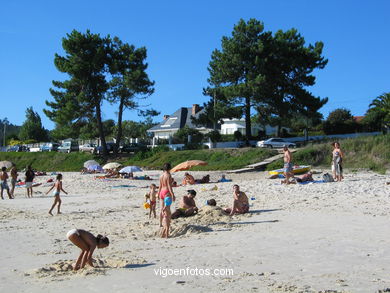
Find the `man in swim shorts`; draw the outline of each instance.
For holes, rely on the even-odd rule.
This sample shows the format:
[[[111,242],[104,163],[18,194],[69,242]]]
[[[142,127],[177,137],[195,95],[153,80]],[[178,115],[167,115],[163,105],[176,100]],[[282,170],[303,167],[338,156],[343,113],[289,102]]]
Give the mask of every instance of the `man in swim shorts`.
[[[196,206],[194,199],[196,195],[196,191],[194,190],[187,190],[187,195],[183,196],[182,200],[181,200],[179,205],[180,207],[173,213],[171,217],[172,219],[176,219],[180,217],[187,217],[195,215],[198,211],[198,209]]]
[[[291,153],[286,145],[283,147],[284,155],[284,166],[283,170],[284,172],[285,180],[282,180],[281,183],[289,184],[291,183],[289,179],[293,177],[292,169],[293,171],[292,157]]]

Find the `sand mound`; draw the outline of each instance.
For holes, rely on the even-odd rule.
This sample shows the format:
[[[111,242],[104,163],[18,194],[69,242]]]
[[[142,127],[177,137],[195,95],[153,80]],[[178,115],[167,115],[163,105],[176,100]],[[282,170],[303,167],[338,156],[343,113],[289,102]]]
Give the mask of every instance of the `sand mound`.
[[[27,273],[24,275],[32,275],[38,278],[51,278],[55,279],[59,277],[69,276],[86,275],[104,275],[108,269],[121,268],[128,268],[135,264],[142,264],[146,263],[146,260],[137,258],[138,259],[130,259],[132,260],[121,258],[112,258],[108,259],[94,259],[93,263],[94,267],[86,265],[86,267],[77,271],[73,271],[74,260],[60,260],[54,263],[41,268],[35,270],[31,273]]]
[[[195,225],[189,224],[185,224],[178,227],[173,228],[170,234],[170,237],[177,237],[182,235],[193,234],[198,234],[204,232],[208,232],[212,231],[212,229],[206,226]]]

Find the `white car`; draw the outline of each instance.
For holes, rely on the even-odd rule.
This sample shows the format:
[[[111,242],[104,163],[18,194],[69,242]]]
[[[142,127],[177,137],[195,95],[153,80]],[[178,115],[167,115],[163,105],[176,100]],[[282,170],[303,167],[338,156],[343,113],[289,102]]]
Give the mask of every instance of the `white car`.
[[[97,148],[96,145],[92,144],[88,144],[90,143],[82,145],[79,147],[79,151],[82,152],[86,152],[95,153]]]
[[[296,146],[296,144],[291,142],[289,142],[281,138],[272,138],[262,141],[258,141],[257,143],[257,147],[270,148],[281,148],[285,146],[286,146],[290,148],[295,148]]]

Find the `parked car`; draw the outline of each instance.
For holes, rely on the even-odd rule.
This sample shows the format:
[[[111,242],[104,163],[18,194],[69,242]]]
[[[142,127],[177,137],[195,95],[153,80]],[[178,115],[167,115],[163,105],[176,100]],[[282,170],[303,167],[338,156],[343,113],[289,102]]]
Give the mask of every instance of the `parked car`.
[[[289,142],[281,138],[272,138],[262,141],[258,141],[257,143],[257,147],[277,148],[281,148],[285,146],[289,147],[290,148],[295,148],[296,146],[296,144],[291,142]]]
[[[7,152],[29,152],[29,148],[27,146],[19,145],[14,145],[7,149]]]
[[[139,151],[143,151],[147,149],[147,147],[145,145],[137,143],[129,143],[131,144],[126,144],[120,147],[119,151],[122,153],[134,153]]]
[[[116,146],[117,145],[113,142],[107,142],[106,144],[108,153],[114,152],[114,150]],[[96,153],[98,154],[102,154],[103,152],[103,148],[102,146],[98,146],[96,149]]]
[[[79,151],[82,152],[86,152],[95,153],[97,148],[95,144],[92,144],[89,143],[82,145],[79,147]]]
[[[66,141],[62,143],[62,145],[58,148],[58,152],[64,152],[69,153],[75,151],[79,151],[79,146],[77,142],[78,141]]]
[[[58,143],[45,143],[45,144],[41,146],[40,151],[43,152],[47,151],[51,152],[52,151],[57,151],[60,146],[60,144]]]

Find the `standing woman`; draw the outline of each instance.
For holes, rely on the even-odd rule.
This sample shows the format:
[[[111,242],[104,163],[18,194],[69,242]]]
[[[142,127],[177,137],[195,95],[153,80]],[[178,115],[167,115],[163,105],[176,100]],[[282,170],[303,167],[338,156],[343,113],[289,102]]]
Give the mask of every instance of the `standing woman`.
[[[175,198],[172,187],[173,179],[170,173],[171,165],[170,163],[165,163],[163,166],[163,173],[160,177],[159,183],[158,196],[160,200],[160,227],[163,227],[162,222],[164,215],[166,211],[165,206],[165,201],[164,201],[166,197],[171,197],[170,201],[175,201]]]
[[[343,171],[342,162],[344,158],[344,155],[342,151],[341,150],[340,145],[338,142],[334,142],[333,144],[332,159],[332,170],[333,176],[335,180],[340,182],[344,177],[343,176]]]
[[[96,248],[106,248],[109,244],[109,239],[99,234],[95,237],[93,234],[88,231],[80,229],[72,229],[67,233],[67,237],[71,242],[82,250],[82,251],[78,258],[74,267],[74,270],[77,270],[81,268],[84,268],[86,264],[88,264],[93,267],[92,258],[92,254]]]
[[[35,174],[31,167],[31,165],[28,165],[27,168],[27,170],[25,174],[25,184],[27,191],[27,195],[28,199],[30,196],[32,199],[33,191],[32,187],[33,183],[33,180],[35,176]]]
[[[11,192],[13,198],[14,196],[14,190],[17,182],[18,174],[16,167],[15,163],[14,165],[13,163],[12,166],[10,173],[11,177]]]

